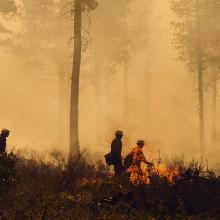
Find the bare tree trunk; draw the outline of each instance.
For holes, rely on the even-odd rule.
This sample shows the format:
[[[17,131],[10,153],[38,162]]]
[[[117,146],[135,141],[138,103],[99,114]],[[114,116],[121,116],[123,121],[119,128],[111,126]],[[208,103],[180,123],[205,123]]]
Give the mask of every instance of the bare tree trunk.
[[[96,142],[97,146],[101,146],[99,145],[102,144],[100,131],[101,131],[102,112],[101,109],[102,109],[101,107],[102,105],[101,100],[101,96],[100,79],[98,75],[95,83],[95,100],[97,104],[96,105],[96,110],[95,108],[96,114],[96,118],[95,116],[96,123],[95,121],[96,125]]]
[[[197,59],[198,83],[199,101],[199,117],[200,135],[200,144],[201,156],[204,156],[205,154],[205,148],[204,150],[205,144],[205,139],[204,134],[205,136],[204,127],[204,97],[203,78],[203,74],[202,55],[201,41],[200,34],[200,15],[199,10],[200,12],[199,0],[196,0],[196,13],[197,31]]]
[[[199,97],[199,115],[200,133],[200,140],[201,156],[204,156],[205,152],[204,146],[205,147],[204,129],[204,99],[203,82],[203,75],[202,66],[201,57],[199,56],[200,57],[198,63],[198,79]]]
[[[213,76],[213,84],[212,82],[213,86],[212,84],[213,92],[213,98],[212,102],[213,100],[212,107],[212,144],[215,144],[216,140],[216,108],[217,92],[217,73],[214,69]]]
[[[125,61],[124,66],[124,73],[123,86],[124,104],[124,116],[123,114],[124,121],[124,125],[127,126],[127,121],[128,105],[128,63],[129,62]]]
[[[70,111],[70,147],[69,156],[72,157],[80,152],[79,151],[79,142],[78,119],[79,97],[79,81],[80,75],[81,53],[81,24],[82,20],[81,15],[81,8],[82,10],[81,0],[75,0],[74,11],[74,49],[73,62],[72,71],[71,90]]]
[[[65,85],[64,72],[64,68],[61,67],[59,70],[59,86],[58,90],[59,94],[58,107],[58,133],[57,138],[58,136],[58,141],[59,147],[64,147],[64,146],[66,142],[65,138],[66,130],[66,101],[64,97],[66,97],[65,94]]]

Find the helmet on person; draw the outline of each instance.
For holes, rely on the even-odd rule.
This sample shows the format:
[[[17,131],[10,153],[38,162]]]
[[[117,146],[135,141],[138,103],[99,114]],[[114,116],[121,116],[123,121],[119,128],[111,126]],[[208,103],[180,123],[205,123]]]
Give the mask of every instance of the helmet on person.
[[[123,135],[123,131],[119,130],[118,129],[115,133],[115,135]]]
[[[144,140],[138,140],[137,143],[138,146],[144,146],[145,144]]]
[[[10,131],[8,129],[4,128],[1,130],[1,134],[5,135],[3,134],[9,134]]]

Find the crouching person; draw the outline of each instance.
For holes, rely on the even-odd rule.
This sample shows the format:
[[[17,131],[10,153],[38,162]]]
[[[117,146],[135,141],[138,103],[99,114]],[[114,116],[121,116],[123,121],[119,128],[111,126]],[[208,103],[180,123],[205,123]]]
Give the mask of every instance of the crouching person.
[[[130,179],[132,183],[139,185],[141,183],[145,183],[145,184],[149,183],[149,171],[153,165],[153,164],[147,161],[143,152],[143,149],[145,145],[145,142],[142,140],[138,140],[137,143],[136,147],[134,147],[132,151],[125,159],[124,165],[127,170],[128,174],[130,175]]]
[[[143,149],[145,145],[145,142],[142,140],[138,140],[137,142],[137,146],[132,150],[133,160],[133,164],[138,165],[136,166],[140,167],[141,163],[142,162],[148,165],[148,166],[152,166],[152,164],[147,161],[143,152]]]

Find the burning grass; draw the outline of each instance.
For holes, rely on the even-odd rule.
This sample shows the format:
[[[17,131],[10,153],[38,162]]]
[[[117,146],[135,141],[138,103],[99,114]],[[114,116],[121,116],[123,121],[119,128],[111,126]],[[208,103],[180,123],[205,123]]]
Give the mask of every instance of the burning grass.
[[[173,168],[171,168],[164,164],[158,164],[154,166],[150,167],[144,163],[143,162],[139,168],[137,165],[131,165],[127,170],[128,174],[130,175],[130,179],[131,183],[135,185],[146,184],[152,184],[155,177],[159,177],[162,180],[164,180],[168,182],[169,183],[174,183],[176,179],[178,179],[180,176],[180,168],[177,166]]]
[[[130,167],[122,176],[116,177],[111,176],[107,167],[100,162],[96,164],[91,164],[87,162],[85,153],[80,154],[78,157],[69,162],[60,152],[53,152],[50,156],[50,160],[45,161],[37,157],[24,158],[21,154],[13,155],[12,154],[1,158],[0,181],[4,181],[4,187],[0,191],[0,219],[2,215],[7,219],[113,219],[184,219],[188,219],[192,218],[203,219],[217,219],[220,215],[220,178],[214,173],[200,163],[193,161],[186,164],[180,160],[170,163],[158,163],[150,167],[142,164],[140,169],[134,166]]]

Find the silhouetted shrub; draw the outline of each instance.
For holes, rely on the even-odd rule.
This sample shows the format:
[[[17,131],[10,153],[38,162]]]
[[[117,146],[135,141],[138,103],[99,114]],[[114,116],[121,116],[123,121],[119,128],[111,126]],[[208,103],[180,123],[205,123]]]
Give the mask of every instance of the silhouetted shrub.
[[[178,177],[171,183],[159,177],[150,184],[133,185],[129,180],[129,176],[125,172],[122,176],[116,177],[111,176],[107,167],[100,161],[96,164],[91,164],[87,162],[85,152],[81,153],[76,157],[70,160],[58,151],[54,151],[49,156],[49,160],[43,160],[36,155],[29,158],[24,158],[20,153],[16,157],[12,154],[6,155],[1,155],[0,159],[1,165],[0,173],[1,177],[0,217],[7,219],[97,219],[193,219],[214,219],[220,217],[220,178],[213,172],[204,168],[201,163],[192,162],[186,165],[183,161],[170,162],[169,166],[174,166],[179,165],[181,171]]]
[[[16,162],[17,160],[14,154],[11,154],[13,153],[7,155],[6,153],[2,153],[4,154],[0,154],[0,194],[5,193],[9,190],[12,185],[15,184],[16,174]]]

